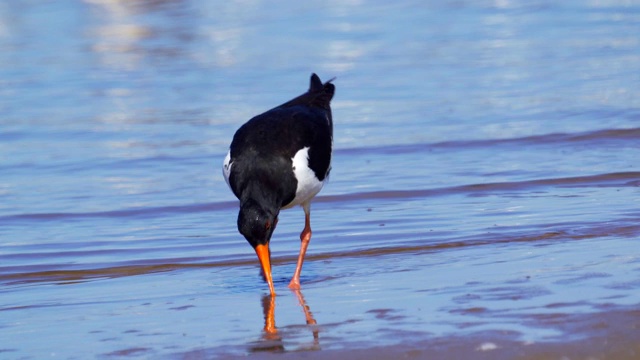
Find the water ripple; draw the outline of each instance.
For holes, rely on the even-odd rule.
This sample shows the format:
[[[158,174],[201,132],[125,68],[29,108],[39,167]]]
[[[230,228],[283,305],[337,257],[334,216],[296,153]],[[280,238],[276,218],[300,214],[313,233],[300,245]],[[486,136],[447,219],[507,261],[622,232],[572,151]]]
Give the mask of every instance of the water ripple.
[[[480,194],[507,191],[530,190],[536,188],[548,186],[567,187],[593,187],[614,186],[619,187],[640,186],[640,172],[617,172],[594,175],[509,182],[487,183],[429,189],[394,190],[384,191],[358,192],[336,195],[318,196],[315,202],[334,203],[378,199],[396,199],[425,198],[457,194],[471,196]],[[41,222],[80,219],[85,218],[151,218],[174,214],[222,211],[231,211],[237,209],[237,202],[233,201],[220,202],[173,206],[149,207],[108,211],[77,213],[41,213],[9,215],[0,217],[0,224],[8,225],[17,222],[28,221]]]

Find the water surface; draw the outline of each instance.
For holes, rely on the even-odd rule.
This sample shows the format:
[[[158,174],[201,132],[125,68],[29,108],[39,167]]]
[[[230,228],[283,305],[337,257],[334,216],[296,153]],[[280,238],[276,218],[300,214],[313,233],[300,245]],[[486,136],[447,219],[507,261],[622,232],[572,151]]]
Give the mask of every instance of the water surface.
[[[275,6],[259,1],[219,3],[188,1],[162,2],[89,1],[70,3],[5,3],[0,10],[0,358],[212,358],[256,353],[277,357],[304,350],[308,355],[331,356],[375,348],[391,355],[446,357],[442,343],[468,351],[465,356],[527,356],[516,349],[540,349],[558,355],[634,357],[640,299],[640,167],[640,3],[632,1],[553,2],[386,2],[369,1],[289,3]],[[311,71],[326,79],[336,76],[335,139],[331,179],[312,206],[313,237],[302,274],[302,293],[285,288],[293,273],[304,216],[300,208],[283,212],[272,242],[277,299],[271,299],[259,277],[257,258],[236,228],[237,202],[221,177],[221,164],[234,131],[252,116],[305,91]]]

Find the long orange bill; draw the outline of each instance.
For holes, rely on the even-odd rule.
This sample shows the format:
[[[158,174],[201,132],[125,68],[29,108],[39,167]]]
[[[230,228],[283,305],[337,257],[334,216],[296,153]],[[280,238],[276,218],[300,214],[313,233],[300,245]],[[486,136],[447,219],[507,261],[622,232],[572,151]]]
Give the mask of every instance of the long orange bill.
[[[256,246],[255,250],[260,262],[264,275],[269,287],[271,295],[274,296],[276,295],[274,289],[272,278],[270,258],[270,254],[268,245],[261,245]]]

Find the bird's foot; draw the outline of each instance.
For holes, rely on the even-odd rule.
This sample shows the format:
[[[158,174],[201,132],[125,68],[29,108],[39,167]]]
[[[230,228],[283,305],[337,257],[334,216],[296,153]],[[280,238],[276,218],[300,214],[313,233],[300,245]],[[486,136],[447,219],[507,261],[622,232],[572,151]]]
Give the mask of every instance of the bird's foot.
[[[288,286],[290,289],[295,290],[300,290],[300,284],[299,280],[295,279],[292,279]]]

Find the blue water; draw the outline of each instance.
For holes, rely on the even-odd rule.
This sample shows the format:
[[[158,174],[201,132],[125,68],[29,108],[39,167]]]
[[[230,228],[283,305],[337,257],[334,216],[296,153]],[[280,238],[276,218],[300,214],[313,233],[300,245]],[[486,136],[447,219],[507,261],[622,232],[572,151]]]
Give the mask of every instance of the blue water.
[[[221,174],[221,164],[235,130],[249,118],[305,91],[312,71],[325,80],[336,76],[334,155],[330,180],[312,206],[313,237],[302,277],[304,299],[318,324],[307,327],[298,296],[286,289],[297,253],[304,216],[300,208],[283,212],[272,242],[277,296],[276,324],[289,350],[312,344],[327,349],[352,348],[487,330],[512,331],[523,341],[544,341],[567,337],[565,332],[536,320],[539,314],[601,311],[603,305],[634,309],[640,304],[640,225],[640,1],[545,2],[396,2],[368,1],[284,3],[248,2],[149,1],[127,2],[100,0],[80,2],[8,2],[0,4],[0,349],[0,358],[83,358],[99,356],[180,357],[207,348],[206,356],[249,353],[262,336],[265,284],[260,281],[256,256],[236,229],[237,205]]]

